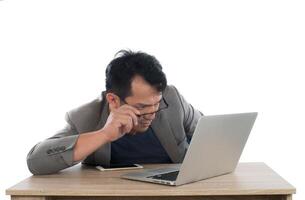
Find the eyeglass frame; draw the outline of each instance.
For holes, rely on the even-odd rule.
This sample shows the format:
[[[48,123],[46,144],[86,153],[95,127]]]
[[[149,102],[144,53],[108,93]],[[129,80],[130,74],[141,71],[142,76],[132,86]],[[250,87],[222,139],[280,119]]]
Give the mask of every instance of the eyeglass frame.
[[[145,116],[146,115],[156,114],[163,110],[167,109],[169,106],[169,105],[166,101],[164,97],[162,95],[162,100],[161,98],[160,102],[163,100],[165,104],[165,107],[160,109],[160,107],[157,111],[148,113],[140,114],[141,115],[136,114],[136,116],[140,118],[141,117]],[[120,100],[126,104],[130,106],[135,107],[127,103],[124,99],[119,96]]]

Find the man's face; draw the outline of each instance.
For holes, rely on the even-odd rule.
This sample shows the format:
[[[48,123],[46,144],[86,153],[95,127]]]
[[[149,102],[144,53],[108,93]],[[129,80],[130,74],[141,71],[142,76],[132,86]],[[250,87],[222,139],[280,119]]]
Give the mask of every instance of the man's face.
[[[148,129],[156,115],[154,112],[158,110],[160,102],[162,98],[162,94],[159,92],[142,78],[141,76],[135,76],[131,84],[131,89],[132,95],[128,97],[125,98],[125,102],[129,105],[130,105],[138,109],[142,115],[138,118],[138,125],[134,127],[132,131],[135,132],[144,132]],[[145,114],[147,113],[152,113],[154,114]],[[123,105],[124,103],[120,104]]]

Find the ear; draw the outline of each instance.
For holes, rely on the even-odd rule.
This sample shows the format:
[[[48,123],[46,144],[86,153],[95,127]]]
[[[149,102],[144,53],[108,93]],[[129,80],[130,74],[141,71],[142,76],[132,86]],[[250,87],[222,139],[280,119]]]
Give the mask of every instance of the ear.
[[[121,103],[120,99],[116,94],[112,93],[107,93],[106,95],[106,99],[109,104],[110,110],[116,109],[120,107]]]

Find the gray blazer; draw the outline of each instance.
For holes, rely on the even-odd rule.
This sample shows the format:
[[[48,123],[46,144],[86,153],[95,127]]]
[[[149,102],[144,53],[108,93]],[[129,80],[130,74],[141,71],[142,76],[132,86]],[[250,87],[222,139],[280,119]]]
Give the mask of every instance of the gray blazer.
[[[81,106],[66,113],[65,117],[67,122],[65,128],[59,131],[53,136],[35,145],[30,151],[27,156],[27,164],[30,171],[34,174],[46,174],[55,173],[61,170],[73,166],[79,162],[73,162],[73,150],[79,135],[83,133],[94,131],[101,129],[105,124],[109,114],[109,108],[103,92],[101,96],[92,101]],[[191,106],[179,93],[174,86],[168,86],[163,93],[164,98],[169,105],[168,109],[162,111],[157,114],[151,125],[152,128],[174,164],[182,161],[188,147],[188,141],[192,136],[199,118],[202,114]],[[110,149],[111,142],[99,148],[85,159],[81,163],[92,165],[98,165],[107,166],[110,162]]]

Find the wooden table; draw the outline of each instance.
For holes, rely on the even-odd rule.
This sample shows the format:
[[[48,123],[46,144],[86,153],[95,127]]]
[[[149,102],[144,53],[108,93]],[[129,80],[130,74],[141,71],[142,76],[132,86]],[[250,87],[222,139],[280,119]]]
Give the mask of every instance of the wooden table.
[[[176,200],[186,199],[199,200],[231,200],[235,199],[260,200],[291,200],[293,195],[297,190],[282,178],[264,163],[240,163],[234,173],[208,179],[197,182],[176,187],[128,180],[119,178],[121,174],[133,171],[132,170],[105,172],[99,171],[92,167],[78,165],[53,175],[33,176],[26,179],[6,190],[6,195],[11,195],[11,199],[16,200],[70,200],[75,199],[94,200],[103,199],[108,200],[113,199],[117,200],[122,199],[127,200],[131,199],[138,200],[155,200],[159,199],[163,200],[167,200],[171,199]],[[167,165],[145,165],[145,168],[153,168]]]

